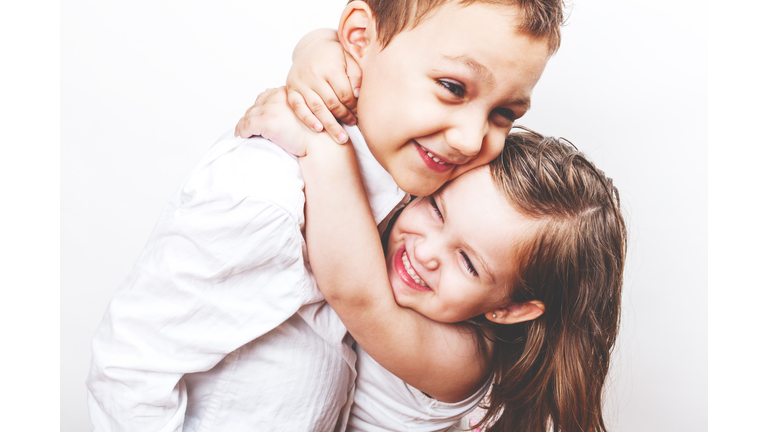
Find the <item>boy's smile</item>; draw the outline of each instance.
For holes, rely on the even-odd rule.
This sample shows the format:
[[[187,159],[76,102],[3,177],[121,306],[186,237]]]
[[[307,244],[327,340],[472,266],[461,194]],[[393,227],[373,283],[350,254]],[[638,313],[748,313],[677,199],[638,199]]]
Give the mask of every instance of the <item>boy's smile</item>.
[[[360,53],[358,61],[363,71],[363,78],[358,101],[358,123],[372,153],[403,190],[414,195],[424,196],[434,192],[447,181],[477,166],[488,163],[500,153],[506,135],[514,122],[528,110],[532,90],[544,69],[549,53],[546,38],[534,39],[517,31],[517,8],[479,3],[463,6],[451,2],[437,9],[414,28],[396,35],[384,50],[376,39]]]
[[[440,173],[447,172],[454,168],[458,164],[456,163],[446,162],[447,158],[442,157],[434,154],[416,142],[417,150],[427,166],[434,171]]]

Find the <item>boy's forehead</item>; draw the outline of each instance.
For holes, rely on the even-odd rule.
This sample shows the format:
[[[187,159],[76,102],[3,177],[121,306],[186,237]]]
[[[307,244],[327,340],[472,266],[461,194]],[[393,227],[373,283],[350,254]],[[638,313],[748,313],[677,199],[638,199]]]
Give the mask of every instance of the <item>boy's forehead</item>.
[[[495,43],[513,40],[524,44],[535,40],[548,47],[547,37],[534,37],[524,29],[522,23],[524,16],[518,5],[481,2],[464,3],[449,1],[438,6],[417,22],[394,36],[393,40],[406,38],[410,39],[409,43],[417,42],[421,45],[433,45],[445,48],[452,43],[456,48],[456,53],[445,52],[447,57],[453,57],[464,62],[469,67],[481,72],[482,63],[473,62],[472,56],[460,49],[464,47],[470,50],[494,48]],[[498,54],[502,57],[501,47],[495,47]],[[389,44],[382,44],[380,49],[386,49]],[[465,59],[459,58],[460,54],[464,54]]]
[[[437,8],[431,16],[427,17],[416,26],[397,35],[387,47],[383,47],[382,51],[393,49],[399,52],[397,57],[412,55],[411,60],[417,55],[417,62],[429,67],[435,72],[457,72],[459,76],[466,76],[491,88],[496,88],[498,81],[509,81],[509,71],[514,70],[519,83],[524,76],[530,77],[532,89],[549,57],[548,40],[542,37],[535,38],[519,29],[520,17],[519,8],[513,5],[502,5],[477,2],[465,5],[454,2],[449,2]],[[530,95],[517,95],[510,103],[527,107]]]
[[[509,21],[509,27],[516,31],[526,27],[532,28],[543,26],[531,19],[529,15],[537,15],[549,23],[550,30],[543,30],[547,32],[553,30],[557,32],[561,19],[557,16],[548,16],[557,10],[561,10],[559,0],[538,0],[527,5],[526,13],[518,13],[522,11],[518,1],[509,0],[387,0],[367,0],[373,7],[378,33],[379,42],[384,46],[388,45],[392,38],[403,32],[409,31],[421,26],[437,18],[443,18],[448,15],[453,15],[457,12],[470,10],[479,6],[494,7],[498,13],[509,12],[512,17],[525,17],[521,20],[515,18]],[[553,8],[554,3],[557,3],[558,8]],[[409,9],[405,14],[402,9]]]
[[[411,13],[410,24],[402,30],[405,32],[410,31],[423,26],[448,25],[455,20],[459,20],[472,14],[479,9],[494,9],[495,12],[503,14],[509,18],[508,25],[511,28],[516,30],[520,23],[519,16],[519,7],[514,4],[508,4],[476,1],[472,2],[461,2],[453,0],[441,2],[430,9],[425,13],[420,16],[414,16],[415,11]]]

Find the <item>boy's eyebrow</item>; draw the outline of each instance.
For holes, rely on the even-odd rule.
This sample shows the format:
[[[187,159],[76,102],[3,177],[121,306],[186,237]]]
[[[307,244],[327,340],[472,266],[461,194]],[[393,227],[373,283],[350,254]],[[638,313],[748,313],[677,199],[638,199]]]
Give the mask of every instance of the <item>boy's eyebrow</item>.
[[[493,274],[485,261],[482,256],[475,251],[468,243],[464,243],[464,247],[475,257],[476,257],[482,270],[482,274],[487,275],[487,277],[480,276],[483,279],[489,279],[492,284],[496,284],[496,280]],[[448,209],[443,198],[441,193],[437,193],[432,196],[436,201],[440,201],[444,220],[449,220],[449,216]]]
[[[497,84],[492,72],[483,65],[472,58],[464,55],[452,56],[440,55],[441,60],[453,63],[458,63],[469,69],[472,73],[474,75],[487,84],[492,86]]]
[[[472,58],[465,55],[451,56],[441,55],[438,59],[451,63],[457,63],[462,65],[467,68],[476,76],[487,85],[492,86],[496,85],[496,80],[492,72],[483,65]],[[530,107],[530,97],[523,97],[512,101],[511,105],[519,105],[527,111]]]

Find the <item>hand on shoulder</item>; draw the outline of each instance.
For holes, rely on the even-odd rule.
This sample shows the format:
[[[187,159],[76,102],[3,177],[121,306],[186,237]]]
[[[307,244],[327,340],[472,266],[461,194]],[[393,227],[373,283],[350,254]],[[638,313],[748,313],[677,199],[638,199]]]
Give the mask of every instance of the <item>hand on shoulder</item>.
[[[295,156],[302,157],[307,154],[308,140],[317,139],[318,134],[306,127],[296,116],[289,106],[287,99],[287,90],[285,86],[266,90],[258,96],[253,106],[248,109],[243,117],[239,121],[235,129],[235,135],[242,137],[261,136],[273,142]]]

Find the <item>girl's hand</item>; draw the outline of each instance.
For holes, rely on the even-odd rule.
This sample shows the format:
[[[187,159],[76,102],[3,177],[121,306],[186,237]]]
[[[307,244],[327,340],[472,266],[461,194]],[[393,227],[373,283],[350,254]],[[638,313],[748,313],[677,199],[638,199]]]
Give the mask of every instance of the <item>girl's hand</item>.
[[[349,125],[356,124],[355,110],[357,101],[356,96],[361,80],[361,71],[358,65],[342,48],[334,30],[322,29],[311,32],[301,39],[294,50],[293,57],[294,62],[287,77],[288,102],[296,114],[306,126],[318,132],[326,130],[337,143],[345,143],[348,137],[336,118]],[[242,126],[248,124],[254,104],[245,114],[239,123],[236,132],[239,136],[247,137],[258,133]]]
[[[358,65],[343,49],[339,42],[335,31],[328,29],[320,29],[310,33],[300,40],[293,52],[293,63],[286,80],[289,103],[298,117],[309,127],[319,131],[325,129],[339,144],[347,141],[347,135],[335,119],[339,119],[350,126],[356,123],[355,111],[357,101],[356,97],[361,81],[361,71]]]
[[[306,127],[296,116],[288,104],[286,86],[273,89],[267,89],[258,96],[253,106],[249,108],[244,117],[239,121],[235,131],[236,136],[247,137],[259,135],[271,141],[295,156],[302,157],[306,155],[308,143],[313,139],[317,140],[318,135]]]

